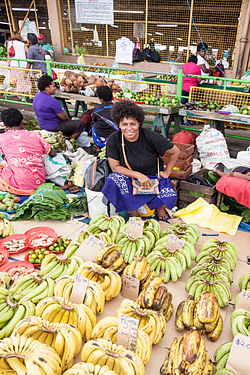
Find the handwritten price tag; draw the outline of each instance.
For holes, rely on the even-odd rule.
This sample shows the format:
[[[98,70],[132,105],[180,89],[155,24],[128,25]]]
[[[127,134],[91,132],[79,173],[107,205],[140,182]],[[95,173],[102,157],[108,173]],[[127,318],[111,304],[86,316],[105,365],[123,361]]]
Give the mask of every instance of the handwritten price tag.
[[[249,367],[250,345],[250,336],[246,336],[241,334],[237,334],[234,338],[232,346],[226,366],[226,368],[240,375],[249,375]]]
[[[244,290],[243,289],[240,293],[239,298],[237,305],[237,309],[239,308],[243,308],[249,311],[250,311],[250,291]]]
[[[184,224],[184,222],[181,218],[177,217],[174,217],[167,220],[171,223],[169,224],[175,224],[176,223],[180,224]]]
[[[126,233],[130,234],[136,237],[138,237],[142,235],[143,233],[144,224],[143,220],[134,217],[130,217],[129,220],[128,226],[126,229]]]
[[[78,274],[76,274],[70,298],[70,302],[80,304],[78,303],[82,303],[85,297],[88,286],[88,284],[89,280],[86,278]]]
[[[175,235],[173,234],[169,234],[168,236],[167,247],[174,251],[181,249],[185,244],[185,240],[183,240],[179,238]]]
[[[104,245],[104,243],[93,235],[91,235],[83,241],[77,250],[75,254],[75,255],[80,257],[81,258],[85,261],[92,261],[93,259],[99,251]]]
[[[123,297],[131,299],[135,301],[137,298],[139,294],[139,292],[140,280],[136,278],[126,275],[123,275],[123,282],[122,291],[121,293]]]
[[[133,351],[137,350],[136,349],[137,338],[138,332],[139,320],[131,317],[127,315],[119,313],[118,318],[118,324],[117,343],[118,345],[122,345],[127,349]]]

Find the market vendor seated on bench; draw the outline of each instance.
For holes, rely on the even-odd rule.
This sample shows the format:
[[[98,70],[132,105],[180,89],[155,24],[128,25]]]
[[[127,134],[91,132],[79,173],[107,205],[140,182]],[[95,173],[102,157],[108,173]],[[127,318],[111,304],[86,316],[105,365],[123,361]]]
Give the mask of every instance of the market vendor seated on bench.
[[[59,103],[56,99],[51,96],[55,94],[56,90],[55,84],[50,76],[46,75],[40,77],[38,81],[38,88],[40,91],[35,95],[33,103],[33,107],[38,120],[38,123],[41,129],[54,132],[61,131],[65,136],[70,138],[75,139],[79,137],[83,130],[84,126],[80,119],[78,120],[70,120],[68,116],[64,112]]]

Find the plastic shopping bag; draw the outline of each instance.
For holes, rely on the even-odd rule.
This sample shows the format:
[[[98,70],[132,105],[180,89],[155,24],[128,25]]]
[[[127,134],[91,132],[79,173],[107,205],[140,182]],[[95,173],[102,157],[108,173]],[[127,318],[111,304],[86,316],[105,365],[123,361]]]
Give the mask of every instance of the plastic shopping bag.
[[[49,155],[44,155],[43,157],[43,161],[45,169],[46,175],[46,179],[51,181],[59,185],[59,186],[63,186],[65,182],[69,177],[71,173],[71,169],[70,165],[68,165],[63,155],[59,153],[54,157],[50,157]]]

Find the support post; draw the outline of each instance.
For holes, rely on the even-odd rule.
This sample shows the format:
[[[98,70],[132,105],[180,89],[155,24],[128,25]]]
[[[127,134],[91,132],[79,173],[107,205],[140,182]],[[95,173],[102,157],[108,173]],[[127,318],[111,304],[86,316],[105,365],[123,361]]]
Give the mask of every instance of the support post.
[[[190,9],[191,7],[190,14],[189,25],[188,36],[187,51],[186,62],[188,62],[189,56],[189,52],[190,52],[189,50],[191,38],[192,23],[193,15],[193,10],[194,0],[191,0],[191,4]]]
[[[29,8],[26,14],[22,24],[19,30],[19,33],[21,33],[22,29],[25,24],[27,18],[30,12],[31,7],[32,8],[34,1],[35,0],[32,0],[30,4]]]
[[[148,43],[148,35],[147,37],[148,31],[148,0],[146,0],[145,19],[145,43],[144,48],[146,48]]]

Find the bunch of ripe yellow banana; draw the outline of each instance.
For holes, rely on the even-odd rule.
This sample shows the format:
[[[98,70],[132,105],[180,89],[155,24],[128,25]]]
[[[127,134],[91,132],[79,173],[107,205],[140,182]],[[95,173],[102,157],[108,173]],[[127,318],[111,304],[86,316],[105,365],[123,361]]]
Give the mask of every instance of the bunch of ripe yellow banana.
[[[232,345],[232,342],[227,342],[218,347],[214,354],[214,360],[216,367],[216,374],[223,375],[228,373],[224,372],[222,371],[227,369],[225,369],[228,359],[231,349]]]
[[[186,241],[183,247],[177,250],[173,251],[168,245],[168,233],[157,241],[154,248],[147,256],[148,261],[150,265],[150,269],[155,272],[158,277],[162,273],[164,276],[164,281],[168,282],[171,278],[174,283],[179,279],[186,269],[191,267],[191,263],[195,256],[195,249],[193,244]]]
[[[172,298],[172,294],[168,291],[166,285],[162,284],[163,278],[157,277],[157,276],[149,282],[143,289],[140,294],[136,302],[143,308],[161,312],[165,317],[166,321],[168,321],[172,315],[173,311]]]
[[[116,374],[123,375],[144,375],[145,373],[143,362],[141,358],[135,353],[129,350],[125,349],[122,345],[118,345],[114,344],[109,340],[104,339],[100,338],[101,339],[94,339],[87,342],[83,347],[81,354],[81,360],[84,362],[91,363],[95,365],[106,366]]]
[[[208,338],[212,341],[215,341],[219,338],[223,328],[223,320],[220,314],[220,309],[217,298],[213,293],[207,292],[202,292],[199,297],[197,303],[191,296],[186,300],[181,302],[178,307],[176,312],[175,323],[176,330],[181,332],[185,329],[197,329],[201,331],[201,333],[207,333]]]
[[[7,237],[14,234],[14,229],[10,221],[4,218],[0,218],[0,237]]]
[[[152,344],[157,344],[162,338],[165,332],[166,328],[166,320],[163,314],[149,309],[142,309],[139,304],[129,299],[125,299],[121,304],[115,315],[116,318],[118,318],[119,312],[132,317],[139,320],[139,324],[138,328],[142,330],[147,333],[149,337]]]
[[[15,374],[22,375],[27,374],[29,375],[48,374],[60,375],[62,367],[61,359],[55,350],[47,345],[24,335],[13,335],[0,341],[0,369],[0,373],[6,375],[10,374],[17,375]]]
[[[19,322],[13,331],[13,335],[22,335],[33,338],[35,340],[37,340],[55,349],[61,359],[62,365],[62,369],[64,370],[72,366],[73,361],[76,356],[80,351],[82,346],[82,337],[80,331],[76,328],[69,324],[53,323],[39,317],[32,316]]]
[[[45,276],[50,277],[55,280],[63,276],[68,276],[75,275],[77,272],[79,268],[83,263],[83,260],[79,257],[75,256],[70,258],[67,258],[59,259],[55,254],[51,253],[47,255],[46,255],[44,259],[42,261],[40,271],[41,275]]]
[[[233,336],[235,336],[239,333],[240,333],[246,336],[250,336],[250,311],[248,311],[248,310],[241,308],[234,310],[231,315],[231,324],[232,332]]]
[[[66,371],[63,375],[118,375],[113,371],[111,370],[106,366],[93,365],[92,363],[88,363],[80,362],[76,364],[72,367],[72,368]]]
[[[74,255],[83,241],[91,235],[93,235],[94,234],[87,230],[83,230],[85,231],[81,232],[77,239],[74,240],[70,242],[64,253],[63,258],[68,258],[74,256]],[[110,237],[109,236],[106,232],[102,232],[98,234],[95,234],[94,236],[99,239],[105,244],[110,243],[112,242]]]
[[[104,338],[105,339],[110,340],[113,344],[117,343],[118,322],[117,318],[108,316],[99,321],[92,331],[92,339]],[[142,360],[144,364],[148,363],[151,355],[152,349],[152,344],[147,333],[139,329],[138,331],[137,338],[136,348],[135,352]]]
[[[99,284],[89,279],[87,290],[82,303],[89,307],[93,312],[95,314],[101,314],[104,308],[105,298],[104,292]],[[65,276],[58,279],[56,282],[54,289],[54,295],[57,297],[63,297],[67,303],[70,299],[74,283],[75,276]]]
[[[101,287],[105,295],[105,300],[108,301],[115,297],[119,294],[122,285],[121,278],[117,272],[106,269],[93,262],[86,262],[78,269],[78,274],[98,283]]]
[[[151,275],[155,276],[154,272],[150,272],[150,267],[148,263],[147,258],[144,256],[137,256],[131,263],[126,266],[123,272],[123,275],[126,275],[140,280],[140,289],[142,289],[145,285],[149,279]]]
[[[173,342],[160,371],[162,375],[175,375],[179,374],[188,375],[213,375],[213,364],[208,355],[205,347],[205,343],[199,331],[194,331],[192,330],[187,332],[182,336],[178,339],[174,338]]]
[[[34,315],[35,311],[35,305],[31,301],[19,302],[15,301],[12,296],[7,289],[0,288],[0,339],[10,336],[16,324],[21,320],[32,315]]]
[[[167,229],[162,232],[161,237],[165,237],[165,235],[170,234],[175,234],[177,237],[182,239],[191,244],[195,245],[199,238],[200,234],[198,229],[196,225],[191,224],[187,224],[183,223],[177,223],[170,225]]]
[[[53,296],[54,288],[54,280],[50,277],[45,277],[37,273],[33,273],[27,275],[20,278],[13,284],[9,290],[10,294],[18,301],[22,302],[27,301],[31,301],[34,303],[38,303],[40,300],[49,296]]]
[[[121,254],[119,250],[120,246],[116,244],[109,243],[109,244],[104,245],[97,254],[92,262],[96,263],[106,269],[107,269],[121,273],[125,267],[125,264],[123,260],[123,256]]]
[[[92,330],[96,323],[96,316],[91,309],[83,304],[77,304],[66,302],[63,298],[59,297],[48,297],[37,303],[35,315],[44,319],[52,323],[60,323],[69,324],[79,329],[80,332],[85,341],[89,340],[91,337]]]

